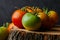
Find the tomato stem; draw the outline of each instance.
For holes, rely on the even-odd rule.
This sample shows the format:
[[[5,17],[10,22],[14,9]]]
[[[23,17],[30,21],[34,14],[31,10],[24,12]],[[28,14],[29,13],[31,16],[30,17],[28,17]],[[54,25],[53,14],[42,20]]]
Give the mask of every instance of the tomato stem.
[[[9,23],[7,21],[6,23],[6,27],[8,27]]]
[[[47,15],[48,13],[48,9],[47,7],[45,12],[46,12]]]
[[[26,11],[26,7],[24,7],[20,9],[23,11]]]
[[[46,14],[48,14],[48,8],[44,7],[43,10],[45,13]]]
[[[5,23],[3,23],[3,27],[8,27],[9,23],[7,22]]]

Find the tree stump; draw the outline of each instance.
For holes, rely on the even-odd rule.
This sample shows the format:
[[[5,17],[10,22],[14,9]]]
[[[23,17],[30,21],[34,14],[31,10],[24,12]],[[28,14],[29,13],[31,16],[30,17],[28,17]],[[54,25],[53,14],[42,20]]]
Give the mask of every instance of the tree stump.
[[[53,31],[41,32],[34,31],[30,31],[23,29],[12,29],[9,34],[8,39],[9,40],[60,40],[60,31]]]

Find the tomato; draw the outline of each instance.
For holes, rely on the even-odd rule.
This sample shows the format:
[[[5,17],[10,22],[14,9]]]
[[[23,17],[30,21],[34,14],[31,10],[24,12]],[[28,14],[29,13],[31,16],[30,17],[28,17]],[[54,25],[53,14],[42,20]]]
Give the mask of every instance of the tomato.
[[[48,24],[47,24],[49,20],[49,19],[48,15],[43,12],[39,12],[38,14],[38,18],[39,16],[41,20],[41,25],[45,27],[47,27]]]
[[[31,13],[27,13],[23,16],[22,21],[22,23],[25,29],[30,30],[38,30],[40,27],[41,21],[39,17],[35,15],[34,15]]]
[[[54,26],[56,25],[54,24],[58,22],[58,16],[57,12],[50,10],[48,13],[49,18],[48,25],[50,29]]]
[[[43,12],[39,12],[38,14],[38,18],[39,16],[42,22],[46,22],[48,19],[48,15],[47,15]]]
[[[8,29],[9,32],[14,26],[13,23],[10,23],[8,26],[7,30]]]
[[[8,35],[8,31],[6,27],[2,26],[1,28],[0,26],[0,40],[5,40],[6,39]]]
[[[22,23],[22,18],[25,13],[26,12],[19,9],[15,11],[14,12],[12,16],[12,21],[14,24],[15,25],[20,28],[23,28]]]
[[[12,23],[11,22],[8,26],[8,28],[7,28],[10,33],[11,29],[15,29],[19,28]]]
[[[51,10],[51,11],[48,12],[48,15],[51,21],[54,23],[58,22],[58,16],[57,12]]]

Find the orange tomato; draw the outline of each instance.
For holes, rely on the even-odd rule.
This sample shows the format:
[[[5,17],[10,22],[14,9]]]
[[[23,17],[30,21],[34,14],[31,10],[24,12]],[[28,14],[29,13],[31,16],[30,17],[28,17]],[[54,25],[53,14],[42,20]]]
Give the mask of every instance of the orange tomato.
[[[46,22],[48,19],[48,15],[47,15],[43,12],[39,12],[38,14],[38,18],[39,16],[42,22]]]
[[[46,28],[50,28],[49,25],[49,19],[48,15],[43,12],[41,12],[37,15],[40,17],[41,21],[41,27],[45,29]]]
[[[7,28],[10,33],[11,28],[12,29],[17,29],[17,27],[12,23],[11,22],[8,26],[8,28]]]
[[[50,28],[52,28],[52,27],[56,25],[54,24],[58,22],[58,16],[57,12],[51,10],[51,11],[48,12],[49,19],[48,23],[47,23]]]
[[[48,15],[50,19],[53,23],[57,23],[58,21],[58,16],[57,12],[51,10],[51,11],[48,12]]]

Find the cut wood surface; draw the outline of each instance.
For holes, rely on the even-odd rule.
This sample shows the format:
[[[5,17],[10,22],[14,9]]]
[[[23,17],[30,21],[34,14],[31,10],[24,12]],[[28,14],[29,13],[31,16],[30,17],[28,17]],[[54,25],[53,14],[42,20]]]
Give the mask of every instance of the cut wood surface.
[[[23,29],[13,29],[10,31],[21,31],[29,33],[32,33],[41,34],[46,35],[44,34],[53,35],[60,35],[60,31],[46,31],[42,32],[38,31],[30,31]]]
[[[56,30],[58,29],[54,27],[55,28],[51,28],[53,29],[49,31],[29,31],[25,29],[12,29],[9,34],[8,39],[9,40],[60,40],[60,30]],[[58,28],[59,28],[59,27],[58,26]]]

